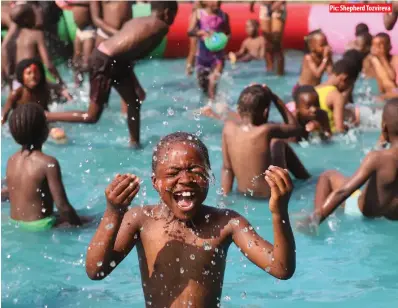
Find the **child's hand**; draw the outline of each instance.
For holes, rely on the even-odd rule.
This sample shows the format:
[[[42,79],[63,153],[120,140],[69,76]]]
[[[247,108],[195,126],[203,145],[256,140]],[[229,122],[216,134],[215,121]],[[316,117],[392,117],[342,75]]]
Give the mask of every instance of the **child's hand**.
[[[311,132],[320,130],[321,126],[320,125],[317,121],[311,121],[306,124],[305,128],[307,132]]]
[[[191,64],[187,64],[186,67],[186,75],[188,76],[192,75],[194,70],[193,69],[193,68]]]
[[[326,46],[324,49],[323,54],[323,58],[329,59],[331,56],[331,50],[330,46]]]
[[[231,64],[235,64],[237,62],[237,58],[235,53],[231,52],[227,55],[229,56],[229,61],[230,59]]]
[[[114,179],[111,184],[109,184],[105,191],[105,194],[108,204],[112,206],[112,208],[119,211],[126,210],[138,192],[140,187],[139,183],[140,179],[136,176],[131,174],[127,174],[123,175],[117,175]]]
[[[293,185],[289,174],[287,170],[282,168],[271,165],[265,172],[266,174],[265,179],[269,185],[271,189],[271,197],[269,203],[270,210],[272,214],[287,214],[288,210],[288,204],[292,190],[293,190]]]
[[[66,88],[65,88],[61,91],[61,95],[66,98],[67,101],[73,100],[73,98]]]

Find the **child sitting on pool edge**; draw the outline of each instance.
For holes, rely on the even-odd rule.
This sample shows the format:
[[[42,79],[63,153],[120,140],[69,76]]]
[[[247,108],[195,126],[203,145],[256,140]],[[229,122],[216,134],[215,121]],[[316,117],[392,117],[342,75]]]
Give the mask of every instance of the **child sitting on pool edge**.
[[[51,89],[60,97],[63,90],[61,85],[51,84],[46,81],[44,68],[42,62],[36,59],[26,59],[17,64],[16,71],[16,77],[18,81],[22,86],[11,92],[2,111],[2,115],[1,124],[3,125],[7,120],[9,112],[14,109],[19,105],[31,102],[37,103],[43,107],[45,111],[48,111],[48,105],[50,104],[51,96]],[[65,143],[67,140],[64,130],[60,128],[51,128],[50,133],[51,138],[55,140],[58,143]]]
[[[130,174],[118,175],[106,189],[107,208],[87,251],[86,268],[88,276],[95,281],[107,277],[136,245],[139,261],[143,290],[146,303],[155,307],[182,307],[189,303],[194,307],[216,307],[220,305],[227,253],[230,245],[233,241],[250,261],[276,278],[285,280],[293,276],[295,269],[295,243],[289,220],[288,204],[292,188],[292,183],[287,171],[277,167],[270,166],[265,172],[265,178],[271,189],[271,197],[269,205],[272,216],[274,239],[274,245],[261,238],[246,219],[233,210],[216,208],[203,204],[208,194],[210,163],[207,148],[195,135],[179,132],[164,137],[155,148],[152,163],[152,183],[160,198],[159,205],[128,208],[139,191],[139,177]]]
[[[244,88],[238,100],[238,111],[241,121],[225,120],[222,136],[222,145],[223,163],[221,179],[224,194],[228,194],[232,191],[234,178],[237,178],[239,192],[255,197],[264,198],[270,198],[270,189],[262,174],[271,164],[288,169],[299,179],[308,179],[310,175],[292,149],[283,139],[302,135],[302,129],[295,118],[287,109],[283,101],[266,86],[257,84]],[[285,123],[269,123],[268,118],[272,101],[275,104]]]
[[[22,146],[20,150],[10,157],[7,163],[6,178],[7,185],[9,190],[10,210],[11,221],[23,229],[30,231],[42,231],[50,229],[57,225],[65,223],[76,226],[81,225],[81,221],[73,208],[68,201],[62,181],[61,171],[58,161],[53,157],[44,154],[41,149],[48,136],[49,129],[46,120],[44,110],[38,103],[29,103],[18,106],[12,114],[9,121],[10,131],[16,142]],[[54,200],[59,212],[59,218],[54,213],[53,204]]]
[[[304,221],[298,223],[298,228],[307,232],[312,231],[310,227],[321,223],[337,209],[341,205],[345,202],[344,211],[347,215],[360,216],[364,216],[369,218],[384,217],[391,220],[398,220],[398,107],[398,99],[394,99],[386,103],[383,110],[382,131],[383,138],[390,144],[390,149],[376,151],[372,151],[365,157],[360,166],[353,176],[349,178],[334,170],[329,170],[323,173],[320,177],[317,184],[315,198],[315,206],[313,214]],[[366,182],[367,184],[362,192],[360,189]]]

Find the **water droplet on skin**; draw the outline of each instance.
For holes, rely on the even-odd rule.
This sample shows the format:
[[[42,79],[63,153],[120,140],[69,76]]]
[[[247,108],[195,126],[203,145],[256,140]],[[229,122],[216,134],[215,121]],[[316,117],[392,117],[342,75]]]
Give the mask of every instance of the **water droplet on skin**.
[[[195,260],[195,255],[193,254],[191,254],[190,257],[191,260]]]
[[[55,167],[55,164],[48,164],[48,167],[51,168]]]
[[[184,269],[182,266],[180,269],[180,273],[183,274],[185,270]]]
[[[270,267],[266,267],[265,270],[265,271],[269,273],[271,269]]]
[[[176,258],[176,262],[179,262],[179,258]]]
[[[252,247],[252,243],[254,242],[250,241],[248,243],[248,248],[251,248]]]
[[[211,262],[212,265],[216,265],[216,263],[213,259]]]
[[[282,223],[285,224],[285,220],[282,220]]]
[[[43,212],[41,213],[45,213],[46,211],[46,209],[44,207],[41,211]]]
[[[110,264],[111,267],[115,267],[116,266],[116,262],[115,261],[111,261]]]
[[[100,261],[95,264],[99,267],[101,267],[103,263],[104,262]]]
[[[204,250],[206,251],[211,250],[211,245],[209,243],[205,242],[204,241],[203,246]]]
[[[246,232],[244,233],[248,232],[248,228],[246,226],[243,230],[243,232]]]
[[[105,229],[109,230],[112,229],[113,229],[114,225],[113,223],[109,223],[111,224],[107,224],[105,227]]]

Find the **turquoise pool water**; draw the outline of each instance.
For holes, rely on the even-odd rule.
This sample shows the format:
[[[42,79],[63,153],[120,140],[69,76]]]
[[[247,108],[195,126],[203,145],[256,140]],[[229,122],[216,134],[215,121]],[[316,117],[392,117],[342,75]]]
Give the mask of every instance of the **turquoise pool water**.
[[[143,180],[140,199],[152,204],[159,200],[150,183],[150,168],[152,148],[161,136],[179,129],[197,133],[208,146],[213,170],[217,179],[205,203],[210,205],[231,207],[245,215],[266,239],[272,240],[272,227],[267,202],[248,200],[236,195],[222,201],[217,193],[219,185],[221,162],[221,123],[195,116],[191,112],[200,106],[200,95],[195,86],[195,79],[184,76],[184,61],[154,61],[141,64],[137,69],[148,95],[142,110],[142,138],[145,148],[137,153],[127,148],[127,127],[120,113],[119,97],[112,93],[110,106],[96,126],[62,124],[71,140],[66,147],[47,142],[43,151],[57,157],[62,167],[64,183],[71,203],[81,212],[99,217],[105,208],[104,189],[115,173],[137,173]],[[307,237],[296,232],[297,258],[297,271],[290,281],[278,281],[254,266],[233,246],[229,251],[222,303],[222,307],[339,307],[382,307],[398,307],[397,251],[398,241],[398,225],[384,220],[363,221],[338,214],[321,227],[319,237]],[[134,250],[105,281],[90,281],[86,275],[84,264],[87,245],[95,231],[95,225],[80,230],[64,231],[55,230],[46,233],[32,234],[21,231],[8,224],[9,204],[2,202],[2,285],[2,304],[7,307],[144,307],[137,257]],[[378,135],[374,128],[364,128],[351,133],[346,137],[324,147],[318,144],[293,146],[314,177],[306,183],[296,182],[290,205],[290,212],[294,220],[296,216],[311,210],[317,176],[326,168],[335,168],[348,175],[355,171],[364,156],[376,142]],[[291,52],[288,56],[286,66],[289,74],[282,78],[264,74],[264,63],[251,63],[234,70],[228,67],[220,85],[220,91],[226,101],[233,105],[244,86],[252,82],[266,82],[278,94],[288,97],[298,77],[301,54]],[[7,158],[18,149],[5,126],[2,132],[1,171],[4,178]],[[78,99],[65,109],[73,109],[86,107],[88,86],[86,81],[83,93],[77,93]],[[355,93],[367,92],[366,85],[360,81]],[[71,74],[65,70],[63,74],[71,83]],[[279,119],[274,111],[271,118]],[[375,85],[371,83],[369,88],[376,90]],[[2,105],[6,98],[3,92]],[[363,104],[369,103],[365,97]]]

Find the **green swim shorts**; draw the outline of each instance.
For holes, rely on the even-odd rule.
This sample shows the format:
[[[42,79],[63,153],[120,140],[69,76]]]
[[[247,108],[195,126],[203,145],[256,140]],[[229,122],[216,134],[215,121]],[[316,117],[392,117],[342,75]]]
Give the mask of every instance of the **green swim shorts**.
[[[14,220],[10,218],[10,221],[16,225],[18,225],[21,229],[32,232],[36,232],[49,230],[55,225],[56,221],[56,217],[54,216],[50,216],[39,220],[26,222],[24,221],[20,221]]]

